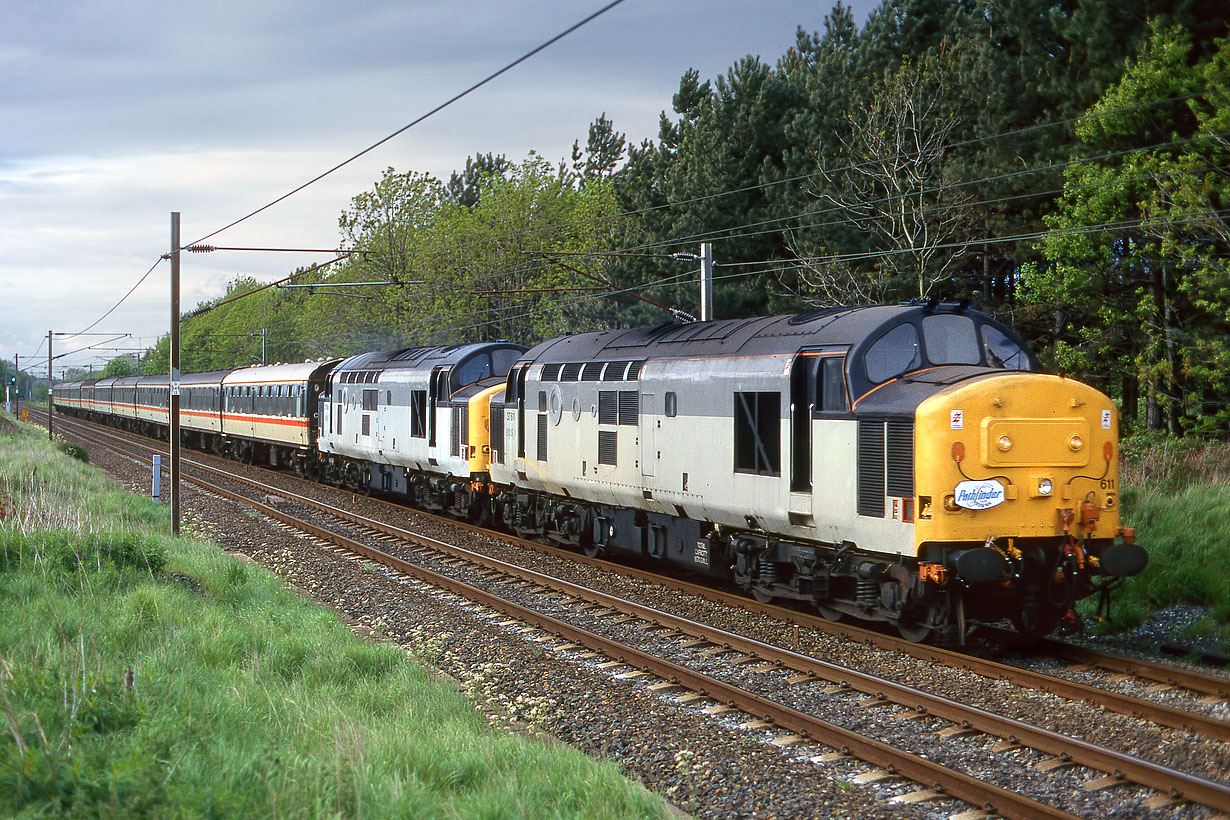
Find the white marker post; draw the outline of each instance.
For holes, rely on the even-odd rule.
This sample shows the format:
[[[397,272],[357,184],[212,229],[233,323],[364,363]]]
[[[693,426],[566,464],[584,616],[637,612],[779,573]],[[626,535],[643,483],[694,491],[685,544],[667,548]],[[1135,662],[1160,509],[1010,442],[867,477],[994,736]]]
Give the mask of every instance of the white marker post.
[[[157,500],[160,500],[161,454],[154,454],[152,458],[152,497]]]

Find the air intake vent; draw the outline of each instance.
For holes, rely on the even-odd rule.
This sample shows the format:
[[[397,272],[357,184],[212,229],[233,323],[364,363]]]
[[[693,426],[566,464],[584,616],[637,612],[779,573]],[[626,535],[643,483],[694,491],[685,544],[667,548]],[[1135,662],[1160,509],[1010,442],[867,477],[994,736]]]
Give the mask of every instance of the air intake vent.
[[[914,494],[913,476],[914,472],[914,458],[913,423],[908,420],[888,420],[887,425],[887,494],[894,497],[911,498]]]
[[[617,361],[607,363],[603,377],[603,381],[620,381],[624,380],[626,371],[630,363],[626,361]]]
[[[616,465],[617,439],[617,433],[614,431],[608,431],[600,430],[598,433],[598,463],[605,465]]]
[[[547,444],[548,416],[544,413],[537,416],[537,461],[542,462],[547,462]]]
[[[562,364],[558,363],[543,364],[541,375],[541,381],[554,381],[558,380],[560,371]]]
[[[857,439],[857,511],[860,515],[883,518],[885,506],[885,476],[884,423],[879,420],[860,420],[858,424]]]
[[[617,424],[619,420],[618,415],[618,395],[617,391],[611,391],[603,390],[599,392],[598,412],[599,424]]]
[[[583,364],[577,362],[564,364],[560,377],[560,381],[564,382],[577,381]]]
[[[629,381],[637,380],[644,364],[644,361],[640,361],[636,362],[632,362],[629,367],[625,379]]]
[[[639,403],[637,391],[631,390],[629,391],[619,391],[618,400],[618,423],[621,425],[637,425],[637,420]]]
[[[581,377],[582,381],[599,381],[601,377],[605,363],[603,362],[589,362],[584,364]]]

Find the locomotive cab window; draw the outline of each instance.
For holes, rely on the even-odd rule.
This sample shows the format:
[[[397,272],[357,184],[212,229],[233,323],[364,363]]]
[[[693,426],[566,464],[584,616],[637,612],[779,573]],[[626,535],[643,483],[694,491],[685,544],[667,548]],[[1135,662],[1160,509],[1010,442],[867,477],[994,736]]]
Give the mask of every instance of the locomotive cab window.
[[[983,346],[988,366],[1014,370],[1030,370],[1031,365],[1027,352],[1019,345],[1000,330],[990,325],[983,325],[981,332]]]
[[[821,359],[820,368],[818,379],[819,393],[818,410],[825,412],[840,412],[848,409],[846,394],[843,375],[845,361],[843,357],[830,356]]]
[[[864,364],[868,380],[875,385],[922,367],[922,358],[917,330],[912,324],[906,323],[897,326],[885,334],[868,349],[864,357]]]
[[[947,314],[927,315],[923,320],[923,336],[926,349],[927,360],[933,365],[960,364],[978,365],[981,361],[981,351],[973,319],[965,315]]]

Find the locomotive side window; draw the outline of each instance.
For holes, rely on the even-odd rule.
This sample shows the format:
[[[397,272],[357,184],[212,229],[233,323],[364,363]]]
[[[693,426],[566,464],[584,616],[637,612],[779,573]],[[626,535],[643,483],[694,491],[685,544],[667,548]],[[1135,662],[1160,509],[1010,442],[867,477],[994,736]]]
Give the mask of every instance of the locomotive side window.
[[[780,472],[781,433],[780,428],[781,392],[736,392],[734,396],[734,470],[738,472],[777,476]]]
[[[923,321],[923,334],[928,361],[934,365],[957,364],[979,364],[981,360],[981,352],[973,320],[969,316],[950,314],[939,314],[925,317]]]
[[[426,438],[427,422],[427,391],[421,389],[411,390],[411,437],[416,438]]]
[[[917,332],[913,325],[906,323],[893,328],[872,345],[865,354],[864,363],[868,380],[874,384],[878,384],[921,367],[922,360]]]
[[[831,356],[822,359],[819,380],[820,393],[819,402],[819,410],[829,412],[838,412],[847,410],[847,403],[843,375],[844,358]]]
[[[1024,349],[998,329],[990,325],[982,325],[982,339],[988,365],[1013,370],[1029,370],[1030,366],[1029,357]]]
[[[667,392],[665,395],[665,404],[664,408],[666,417],[677,417],[677,394],[673,392]]]

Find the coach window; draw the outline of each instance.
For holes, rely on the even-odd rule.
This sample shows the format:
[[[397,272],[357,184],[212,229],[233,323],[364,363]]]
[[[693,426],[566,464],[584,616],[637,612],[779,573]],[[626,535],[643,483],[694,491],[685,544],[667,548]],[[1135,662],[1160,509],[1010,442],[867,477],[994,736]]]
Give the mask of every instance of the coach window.
[[[864,364],[868,380],[875,385],[922,367],[922,360],[917,331],[913,324],[906,323],[897,326],[885,334],[868,349],[864,357]]]
[[[677,394],[673,392],[667,392],[665,395],[665,415],[672,418],[677,416]]]

